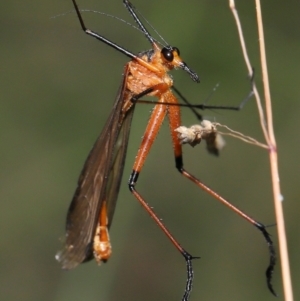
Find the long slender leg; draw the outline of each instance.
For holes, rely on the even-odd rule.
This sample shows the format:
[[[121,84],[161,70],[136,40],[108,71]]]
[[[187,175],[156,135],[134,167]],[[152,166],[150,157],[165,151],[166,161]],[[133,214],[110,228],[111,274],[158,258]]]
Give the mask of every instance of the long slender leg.
[[[266,231],[266,226],[258,222],[236,207],[227,200],[206,185],[201,181],[192,175],[187,171],[183,168],[182,148],[179,139],[175,130],[177,128],[181,125],[179,114],[180,108],[176,106],[170,106],[168,115],[174,150],[175,160],[176,167],[181,174],[194,183],[203,190],[211,195],[220,202],[225,205],[246,220],[256,227],[263,235],[267,243],[269,250],[270,258],[269,265],[266,271],[267,285],[269,289],[273,295],[277,296],[272,286],[271,281],[274,268],[276,262],[276,258],[275,249],[269,233]]]
[[[155,106],[149,121],[135,161],[131,175],[129,181],[129,188],[132,193],[137,199],[143,207],[154,220],[157,224],[171,241],[172,243],[177,249],[184,257],[186,261],[187,267],[187,280],[184,294],[182,300],[187,301],[191,292],[193,276],[192,259],[197,258],[191,255],[181,247],[181,246],[162,222],[153,210],[147,203],[141,195],[135,188],[135,184],[137,183],[138,177],[148,154],[161,126],[166,114],[167,110],[167,106],[163,104],[159,104]]]

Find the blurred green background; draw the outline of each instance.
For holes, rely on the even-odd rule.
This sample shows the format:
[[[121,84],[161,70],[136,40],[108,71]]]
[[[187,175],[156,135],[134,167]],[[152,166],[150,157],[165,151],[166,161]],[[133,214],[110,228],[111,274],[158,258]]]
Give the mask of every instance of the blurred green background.
[[[0,274],[0,300],[60,301],[181,300],[186,280],[185,262],[129,192],[126,184],[151,108],[145,104],[136,107],[122,187],[111,233],[113,255],[107,264],[99,267],[93,261],[68,272],[62,271],[53,256],[62,247],[66,213],[85,159],[110,112],[127,58],[83,33],[74,13],[55,18],[50,17],[72,10],[72,1],[23,1],[14,0],[1,4],[1,98],[0,107],[1,154],[0,185],[2,195],[0,217],[1,229]],[[275,300],[266,287],[264,274],[268,261],[267,246],[258,231],[181,176],[175,169],[168,127],[165,123],[147,161],[138,183],[137,188],[164,221],[174,235],[190,253],[202,258],[194,262],[195,277],[191,300]],[[137,0],[133,2],[159,32],[171,45],[179,47],[183,58],[201,77],[201,85],[196,84],[182,71],[173,72],[175,84],[192,103],[202,103],[218,82],[220,86],[209,101],[213,104],[237,104],[249,92],[246,69],[242,58],[235,25],[226,1],[166,1],[147,1]],[[300,62],[299,16],[300,4],[298,0],[286,2],[279,1],[265,2],[262,7],[264,19],[270,82],[279,155],[279,164],[292,272],[295,285],[300,276],[299,249],[299,139],[298,134],[300,106],[299,78]],[[227,145],[219,158],[208,155],[203,144],[195,148],[184,146],[185,168],[264,224],[275,223],[270,182],[268,152],[227,137]],[[83,13],[87,26],[134,52],[148,49],[149,45],[140,33],[118,21],[98,14]],[[258,139],[263,140],[258,120],[255,102],[251,100],[241,112],[205,111],[205,116]],[[237,1],[249,52],[256,74],[257,85],[261,89],[261,78],[254,1]],[[81,0],[78,4],[83,9],[90,9],[110,13],[133,23],[120,0],[106,1]],[[274,287],[282,299],[280,264],[277,264],[273,281]],[[197,122],[189,110],[184,109],[182,116],[184,125],[191,125]],[[276,226],[269,229],[277,246]],[[299,287],[295,287],[295,300],[300,294]]]

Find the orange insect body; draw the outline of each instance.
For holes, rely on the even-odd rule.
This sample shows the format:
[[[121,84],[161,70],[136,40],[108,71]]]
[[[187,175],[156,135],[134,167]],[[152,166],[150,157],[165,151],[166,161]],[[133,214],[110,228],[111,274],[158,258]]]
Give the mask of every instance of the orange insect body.
[[[182,146],[182,139],[178,135],[177,129],[181,126],[180,107],[176,98],[172,92],[173,81],[168,72],[175,68],[179,68],[187,72],[194,82],[199,82],[199,77],[181,60],[179,51],[176,47],[166,46],[161,49],[139,19],[131,3],[127,0],[122,1],[152,46],[151,50],[136,55],[93,31],[86,28],[76,1],[72,1],[82,28],[85,33],[101,41],[131,58],[130,62],[125,65],[123,80],[111,113],[102,131],[88,157],[79,178],[77,187],[67,214],[66,235],[65,246],[55,257],[61,263],[64,269],[71,269],[82,263],[95,258],[98,263],[108,260],[112,251],[108,232],[111,225],[124,167],[131,123],[135,104],[144,96],[153,96],[159,99],[152,112],[139,148],[128,183],[129,190],[139,202],[186,260],[187,279],[184,294],[182,300],[187,301],[191,293],[193,277],[192,260],[196,258],[187,252],[174,237],[143,197],[136,189],[136,184],[144,163],[166,115],[167,114],[171,133],[176,169],[185,177],[256,227],[263,235],[269,247],[270,262],[266,272],[268,288],[275,295],[271,282],[272,275],[276,259],[273,243],[264,225],[251,218],[186,170],[183,165]]]
[[[144,163],[156,135],[166,114],[169,107],[162,103],[179,103],[170,89],[174,82],[167,72],[176,67],[182,62],[176,50],[173,51],[173,56],[177,58],[171,63],[166,61],[162,55],[161,49],[154,43],[153,49],[143,53],[142,55],[128,63],[125,68],[126,88],[124,92],[122,112],[125,114],[133,105],[131,99],[133,95],[137,95],[150,88],[154,90],[146,95],[157,96],[161,105],[156,105],[152,114],[155,118],[149,121],[146,131],[149,134],[144,136],[133,169],[136,171],[140,171]],[[106,211],[106,202],[103,202],[100,212],[99,222],[96,229],[96,233],[94,239],[94,256],[98,263],[105,261],[111,256],[111,246],[108,233]],[[180,112],[178,107],[174,108],[178,113],[176,115],[174,128],[180,124]]]
[[[162,57],[161,50],[155,43],[154,45],[154,51],[149,51],[143,54],[142,56],[135,59],[128,63],[129,74],[127,80],[127,87],[130,92],[134,95],[140,94],[149,88],[153,88],[153,92],[149,93],[148,95],[156,96],[160,97],[161,93],[162,94],[173,85],[173,81],[167,72],[174,68],[176,64],[171,64],[166,62]]]

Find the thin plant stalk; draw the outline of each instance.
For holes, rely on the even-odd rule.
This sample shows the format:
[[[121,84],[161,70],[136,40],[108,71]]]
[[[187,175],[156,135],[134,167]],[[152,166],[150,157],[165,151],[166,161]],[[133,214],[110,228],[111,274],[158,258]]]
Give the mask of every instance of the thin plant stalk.
[[[271,173],[272,187],[274,200],[274,204],[279,245],[281,266],[284,297],[286,301],[293,301],[293,294],[291,277],[287,244],[283,210],[282,204],[283,198],[280,189],[278,166],[278,156],[275,136],[273,128],[273,122],[271,100],[271,96],[269,84],[264,35],[260,0],[255,0],[257,17],[259,42],[261,63],[265,102],[266,114],[266,119],[265,117],[261,103],[259,94],[254,83],[253,90],[257,103],[261,126],[267,143],[269,147],[269,153]],[[241,25],[235,5],[234,0],[229,0],[229,5],[237,25],[241,45],[244,58],[249,74],[252,74],[252,67],[248,56],[242,31]]]

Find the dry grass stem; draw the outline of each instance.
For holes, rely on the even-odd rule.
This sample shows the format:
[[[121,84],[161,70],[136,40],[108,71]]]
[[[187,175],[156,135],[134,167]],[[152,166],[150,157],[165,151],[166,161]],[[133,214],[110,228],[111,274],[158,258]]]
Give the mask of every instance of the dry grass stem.
[[[266,112],[266,120],[265,118],[258,91],[254,83],[253,87],[253,91],[256,99],[260,120],[261,127],[268,145],[270,160],[271,173],[273,194],[277,228],[278,234],[282,275],[284,295],[286,301],[293,301],[293,293],[290,272],[289,261],[283,211],[282,204],[282,200],[283,198],[280,190],[278,166],[277,150],[275,137],[273,129],[273,121],[272,114],[271,97],[268,77],[268,73],[266,56],[261,8],[260,4],[260,0],[255,0],[256,7],[259,41],[262,72],[264,92]],[[229,0],[229,5],[234,17],[237,26],[242,49],[245,61],[249,74],[252,74],[252,67],[248,56],[238,15],[235,5],[234,0]]]

